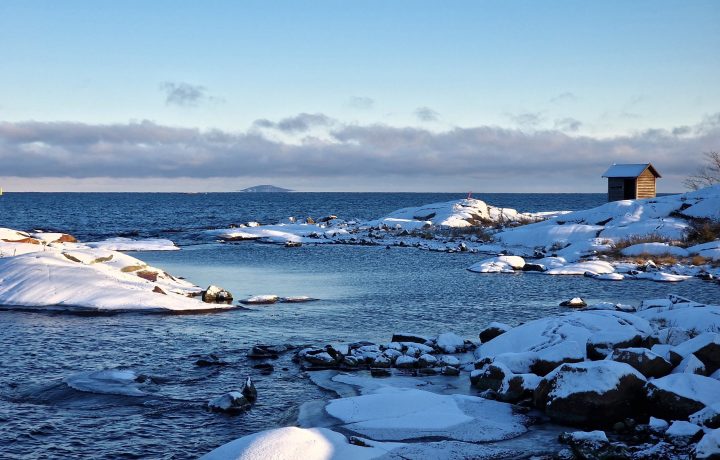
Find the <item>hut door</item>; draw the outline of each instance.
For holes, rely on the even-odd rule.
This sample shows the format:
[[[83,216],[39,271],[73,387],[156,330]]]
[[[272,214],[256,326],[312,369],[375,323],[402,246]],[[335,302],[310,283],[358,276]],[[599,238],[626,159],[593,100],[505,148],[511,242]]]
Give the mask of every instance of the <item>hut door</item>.
[[[624,195],[624,199],[628,200],[629,199],[636,199],[636,179],[625,179],[623,185]]]

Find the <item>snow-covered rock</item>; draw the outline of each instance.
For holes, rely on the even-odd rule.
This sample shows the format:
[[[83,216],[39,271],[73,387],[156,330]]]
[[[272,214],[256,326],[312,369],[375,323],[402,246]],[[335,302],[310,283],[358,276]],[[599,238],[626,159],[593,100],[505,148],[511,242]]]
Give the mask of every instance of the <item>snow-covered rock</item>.
[[[479,338],[483,343],[487,342],[500,335],[510,330],[511,328],[510,326],[504,323],[498,322],[490,322],[479,334]]]
[[[476,263],[467,268],[468,271],[480,273],[512,273],[517,270],[521,270],[525,264],[524,258],[517,256],[498,256],[492,258],[486,259]]]
[[[673,367],[671,363],[662,357],[645,348],[623,348],[614,350],[610,359],[628,364],[637,370],[646,377],[651,378],[661,377],[667,375],[672,371]]]
[[[678,420],[679,421],[674,421],[666,431],[665,435],[670,441],[672,443],[676,445],[684,446],[696,441],[701,437],[703,432],[701,428],[697,425],[688,421]]]
[[[695,447],[695,458],[698,460],[715,460],[720,459],[720,429],[716,429],[705,434]]]
[[[554,420],[563,423],[590,426],[606,426],[634,415],[638,410],[643,399],[646,379],[636,370],[627,364],[610,361],[594,361],[561,365],[542,379],[535,392],[535,404]]]
[[[720,402],[720,382],[708,377],[687,373],[679,373],[656,379],[650,380],[647,385],[648,393],[649,413],[653,416],[669,420],[686,420],[691,415],[707,406]]]
[[[584,275],[587,273],[597,275],[613,273],[615,270],[613,266],[609,262],[597,260],[580,262],[552,269],[545,272],[548,275]]]
[[[464,339],[457,335],[453,333],[443,333],[438,336],[436,340],[437,345],[439,349],[446,353],[457,353],[465,350],[465,343]]]
[[[101,249],[117,251],[171,251],[180,249],[171,240],[159,238],[137,239],[133,239],[121,237],[111,238],[102,241],[83,243],[88,247],[96,249]]]
[[[689,251],[683,248],[669,245],[668,243],[653,242],[651,243],[643,243],[632,245],[622,249],[621,252],[623,255],[630,256],[650,255],[652,256],[667,255],[679,257],[687,257],[690,255]]]
[[[264,305],[273,304],[277,302],[281,298],[277,295],[258,295],[245,299],[239,301],[243,304],[254,305]]]

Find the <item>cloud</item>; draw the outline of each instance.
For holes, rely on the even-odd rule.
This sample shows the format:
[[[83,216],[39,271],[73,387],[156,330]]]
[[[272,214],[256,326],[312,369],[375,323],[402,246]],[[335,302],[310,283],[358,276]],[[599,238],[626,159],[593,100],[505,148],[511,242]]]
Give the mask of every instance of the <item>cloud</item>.
[[[306,132],[315,127],[326,127],[334,124],[335,120],[321,113],[312,114],[306,113],[301,113],[295,116],[282,119],[278,122],[274,122],[266,119],[259,119],[254,122],[253,126],[258,128],[275,129],[288,134],[302,133]]]
[[[567,102],[575,102],[578,98],[574,93],[570,92],[564,92],[551,97],[548,102],[552,104],[557,104]]]
[[[161,90],[165,93],[166,99],[165,101],[166,105],[175,105],[183,107],[195,107],[202,103],[216,99],[207,95],[207,90],[205,87],[182,82],[173,82],[167,81],[160,84]]]
[[[545,119],[541,112],[525,112],[524,113],[514,114],[510,113],[506,114],[508,118],[520,128],[534,128],[541,124]]]
[[[328,138],[289,143],[266,138],[258,131],[234,132],[165,126],[148,121],[136,123],[99,125],[68,122],[0,122],[0,162],[3,176],[92,178],[111,176],[115,178],[244,178],[271,177],[325,183],[347,176],[346,184],[391,183],[394,177],[431,187],[433,183],[456,184],[469,181],[488,187],[512,184],[535,184],[536,190],[558,189],[587,191],[589,179],[601,184],[600,175],[607,165],[616,162],[640,163],[650,161],[660,169],[665,184],[676,183],[679,191],[682,177],[695,171],[702,161],[702,153],[720,145],[720,116],[714,114],[677,136],[672,130],[657,129],[611,138],[595,138],[587,136],[570,136],[559,130],[524,131],[490,126],[459,128],[438,132],[415,127],[333,124],[327,133]],[[308,126],[309,120],[328,122],[323,116],[307,118],[305,113],[270,125],[293,130]]]
[[[428,107],[419,107],[413,112],[419,121],[424,122],[433,122],[439,120],[439,113],[432,109]]]
[[[353,96],[348,100],[347,105],[355,109],[368,110],[374,108],[375,100],[369,97]]]
[[[560,119],[556,119],[554,123],[555,129],[566,132],[577,132],[582,124],[579,120],[569,117]]]

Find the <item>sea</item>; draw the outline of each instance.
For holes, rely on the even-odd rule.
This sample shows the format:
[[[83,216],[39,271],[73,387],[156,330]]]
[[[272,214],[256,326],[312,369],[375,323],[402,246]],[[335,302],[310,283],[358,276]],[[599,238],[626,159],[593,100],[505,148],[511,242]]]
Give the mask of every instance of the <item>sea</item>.
[[[366,340],[386,343],[395,331],[430,335],[451,331],[471,339],[491,320],[514,325],[561,311],[560,301],[579,296],[590,302],[605,301],[638,304],[641,300],[677,294],[703,302],[717,301],[717,286],[693,280],[671,285],[646,281],[603,282],[581,277],[544,276],[536,274],[482,275],[466,271],[482,254],[430,252],[412,248],[373,246],[322,245],[293,248],[251,242],[219,243],[205,231],[248,222],[275,223],[292,216],[300,219],[335,215],[347,220],[366,220],[381,217],[399,208],[464,198],[466,194],[416,193],[7,193],[0,197],[0,228],[70,232],[82,241],[96,241],[111,237],[169,238],[181,247],[179,252],[137,252],[132,255],[203,287],[214,283],[231,291],[236,299],[263,294],[312,296],[320,301],[302,304],[281,304],[205,314],[169,315],[151,314],[83,315],[53,312],[0,311],[0,459],[193,459],[233,439],[262,430],[296,423],[302,403],[332,399],[333,394],[314,385],[286,353],[273,362],[274,372],[264,375],[246,355],[254,344],[301,346]],[[489,193],[473,195],[493,205],[526,211],[575,210],[602,205],[606,194],[511,194]],[[209,399],[239,387],[249,375],[255,382],[260,396],[255,407],[235,417],[206,411]],[[105,370],[128,371],[144,376],[141,396],[134,396],[92,377]],[[201,355],[218,355],[228,365],[203,367],[194,364]]]

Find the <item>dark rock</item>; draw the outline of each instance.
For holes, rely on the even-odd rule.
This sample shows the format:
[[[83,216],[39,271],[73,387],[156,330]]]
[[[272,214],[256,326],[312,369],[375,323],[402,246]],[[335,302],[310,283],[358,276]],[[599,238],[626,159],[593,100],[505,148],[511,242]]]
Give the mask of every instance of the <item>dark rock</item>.
[[[284,247],[289,248],[301,247],[302,246],[302,242],[288,241],[286,243],[285,241]]]
[[[254,403],[257,399],[257,390],[253,382],[250,377],[247,377],[245,382],[241,391],[242,394],[249,402]]]
[[[278,359],[279,354],[269,349],[265,346],[259,345],[255,345],[248,354],[248,358],[253,359]]]
[[[610,443],[603,432],[593,432],[589,433],[579,432],[574,433],[563,433],[558,438],[560,442],[568,445],[572,451],[575,459],[582,460],[612,460],[631,459],[632,456],[626,445]]]
[[[593,360],[601,360],[606,358],[612,354],[615,349],[639,347],[643,344],[645,337],[637,335],[629,339],[619,341],[609,340],[608,336],[603,334],[591,336],[586,345],[586,350],[587,358]]]
[[[584,426],[606,427],[623,420],[641,411],[645,393],[645,379],[629,365],[610,361],[599,361],[568,364],[564,364],[546,376],[540,383],[535,391],[534,397],[536,406],[547,414],[550,418],[559,423]],[[603,390],[598,390],[593,384],[596,379],[601,379]]]
[[[580,308],[587,307],[587,303],[581,298],[580,297],[576,297],[569,300],[564,301],[559,304],[559,306],[567,307]]]
[[[268,363],[261,363],[254,365],[252,368],[260,370],[261,373],[267,375],[271,374],[274,370],[274,366]]]
[[[658,378],[667,375],[672,371],[673,367],[671,363],[660,356],[644,348],[626,348],[614,350],[611,360],[628,364],[637,370],[646,377]]]
[[[217,355],[213,354],[209,354],[207,355],[203,355],[198,358],[195,363],[198,366],[204,367],[211,366],[222,366],[228,364],[221,360]]]
[[[202,301],[208,303],[219,303],[228,304],[232,303],[233,299],[232,294],[228,291],[217,286],[211,285],[206,290],[202,292]]]
[[[230,414],[236,414],[249,409],[252,404],[240,391],[231,391],[208,402],[207,406],[210,411],[217,412],[222,412]]]
[[[506,332],[511,329],[508,325],[502,323],[492,322],[485,328],[480,332],[479,337],[482,343],[485,343]]]
[[[392,336],[391,342],[412,342],[417,343],[424,344],[431,339],[428,337],[416,334],[397,333]]]
[[[687,373],[671,374],[663,378],[651,380],[647,383],[648,405],[648,411],[650,415],[667,420],[686,420],[692,415],[705,407],[705,403],[701,401],[703,397],[698,395],[696,389],[703,389],[703,394],[712,393],[717,395],[717,402],[720,402],[720,382],[711,378]]]
[[[389,369],[385,368],[371,368],[370,371],[372,377],[388,377],[391,375],[391,371]]]
[[[441,374],[447,376],[458,376],[460,373],[459,369],[456,367],[449,366],[445,366],[441,368]]]
[[[523,266],[522,271],[529,272],[543,272],[547,271],[547,269],[544,265],[540,264],[532,263],[527,263]]]

